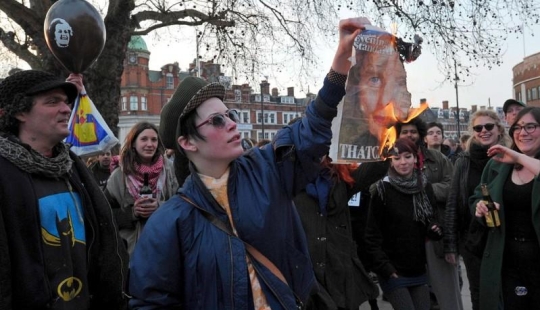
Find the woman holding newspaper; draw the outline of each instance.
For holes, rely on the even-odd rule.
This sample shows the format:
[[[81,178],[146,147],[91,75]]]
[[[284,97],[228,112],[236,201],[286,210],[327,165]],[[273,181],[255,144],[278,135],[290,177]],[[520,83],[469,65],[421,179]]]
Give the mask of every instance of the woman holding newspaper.
[[[167,308],[178,306],[187,309],[298,309],[317,288],[302,226],[292,201],[293,197],[317,176],[321,157],[328,152],[331,136],[331,122],[337,113],[337,106],[344,94],[353,40],[363,26],[370,23],[364,18],[341,20],[339,27],[339,43],[331,68],[317,97],[309,106],[303,119],[280,130],[271,144],[244,152],[237,126],[238,116],[236,111],[228,109],[223,102],[225,88],[217,83],[209,84],[197,78],[185,79],[179,86],[177,92],[181,91],[180,114],[175,137],[182,152],[189,158],[191,173],[179,193],[158,209],[150,219],[132,257],[131,265],[130,292],[134,298],[129,303],[134,309],[158,307]]]

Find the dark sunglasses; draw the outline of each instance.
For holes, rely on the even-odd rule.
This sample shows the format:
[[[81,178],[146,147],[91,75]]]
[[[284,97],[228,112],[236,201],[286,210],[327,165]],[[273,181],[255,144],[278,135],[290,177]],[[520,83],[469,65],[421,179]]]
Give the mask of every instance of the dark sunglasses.
[[[487,131],[492,131],[495,126],[495,124],[491,123],[486,123],[488,124],[481,125],[477,125],[472,127],[473,130],[478,133],[482,131],[484,127]]]
[[[233,122],[238,123],[239,119],[238,111],[234,110],[229,110],[224,113],[225,114],[219,114],[221,113],[211,115],[210,118],[195,127],[197,129],[206,124],[208,124],[212,125],[217,128],[224,128],[226,123],[226,117],[232,120]]]

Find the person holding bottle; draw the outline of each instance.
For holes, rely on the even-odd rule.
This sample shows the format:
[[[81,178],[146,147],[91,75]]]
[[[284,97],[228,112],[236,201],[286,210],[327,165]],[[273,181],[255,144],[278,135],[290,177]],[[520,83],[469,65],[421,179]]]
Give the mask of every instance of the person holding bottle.
[[[451,186],[446,205],[445,215],[444,246],[445,258],[450,264],[458,265],[461,254],[466,268],[473,310],[479,310],[479,291],[480,265],[486,237],[485,229],[474,220],[469,208],[469,199],[473,194],[476,187],[479,183],[484,168],[490,159],[487,154],[488,148],[496,144],[510,145],[509,138],[505,131],[504,127],[496,112],[489,110],[479,110],[470,117],[469,130],[472,136],[468,143],[467,150],[458,156],[455,163]]]
[[[540,243],[540,221],[539,217],[540,205],[540,107],[527,107],[519,112],[509,131],[513,144],[511,148],[500,145],[494,145],[488,149],[487,154],[492,158],[485,167],[480,182],[487,184],[500,221],[500,226],[491,228],[488,234],[480,271],[480,310],[505,309],[519,310],[524,309],[540,309]],[[480,224],[486,225],[487,208],[479,185],[470,200],[470,206]]]
[[[147,122],[138,122],[128,133],[120,153],[119,167],[113,171],[108,181],[105,193],[111,205],[112,210],[119,229],[120,235],[124,240],[129,254],[131,254],[147,220],[159,206],[163,202],[169,199],[176,191],[178,187],[172,163],[164,158],[165,150],[159,139],[157,127]],[[151,197],[148,197],[147,189],[151,189]]]
[[[427,274],[426,239],[439,240],[442,236],[442,229],[436,221],[436,202],[432,187],[423,171],[414,167],[417,161],[418,147],[413,141],[407,138],[401,138],[395,142],[388,175],[373,185],[370,190],[371,198],[365,235],[368,253],[371,257],[372,269],[377,275],[382,291],[395,310],[403,309],[426,310],[430,309],[430,299]]]

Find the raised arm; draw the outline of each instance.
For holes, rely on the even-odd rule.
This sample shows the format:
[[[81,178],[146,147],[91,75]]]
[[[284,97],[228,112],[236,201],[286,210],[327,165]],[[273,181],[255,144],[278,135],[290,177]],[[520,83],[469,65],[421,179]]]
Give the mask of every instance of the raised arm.
[[[540,160],[522,153],[517,152],[507,147],[500,145],[494,145],[488,149],[488,156],[491,156],[496,161],[509,164],[520,164],[526,169],[533,173],[537,178],[540,173]]]

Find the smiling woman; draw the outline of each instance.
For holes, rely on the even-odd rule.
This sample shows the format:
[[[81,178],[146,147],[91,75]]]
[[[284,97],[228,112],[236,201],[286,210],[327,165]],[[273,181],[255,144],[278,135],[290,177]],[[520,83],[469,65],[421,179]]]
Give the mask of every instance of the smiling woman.
[[[467,151],[460,155],[455,162],[453,176],[445,211],[444,249],[446,261],[455,265],[459,260],[458,252],[462,257],[466,268],[473,310],[479,310],[479,288],[480,268],[487,232],[473,217],[469,210],[468,199],[473,195],[475,187],[480,183],[480,179],[484,168],[490,159],[486,151],[495,144],[509,145],[510,141],[501,120],[493,110],[482,109],[477,111],[470,117],[469,126],[469,133],[471,137],[468,141]]]
[[[540,303],[540,269],[537,264],[540,253],[540,223],[537,216],[540,205],[540,129],[540,107],[527,107],[519,112],[514,123],[509,132],[513,140],[512,149],[497,144],[489,148],[487,155],[493,158],[484,168],[480,183],[487,183],[495,206],[498,210],[502,228],[491,228],[493,232],[488,234],[480,271],[480,289],[479,298],[480,310],[503,308],[508,309],[535,309]],[[470,210],[475,212],[476,222],[480,225],[486,226],[485,215],[489,212],[483,200],[481,191],[478,185],[471,200]]]
[[[168,200],[175,192],[178,186],[173,170],[171,162],[164,159],[165,150],[158,135],[157,127],[147,122],[140,122],[131,129],[127,136],[120,154],[120,167],[113,171],[108,181],[105,193],[111,205],[121,236],[124,240],[130,255],[133,250],[146,221],[159,206],[160,202]],[[152,192],[152,197],[142,196],[141,189],[144,185],[148,185]]]

